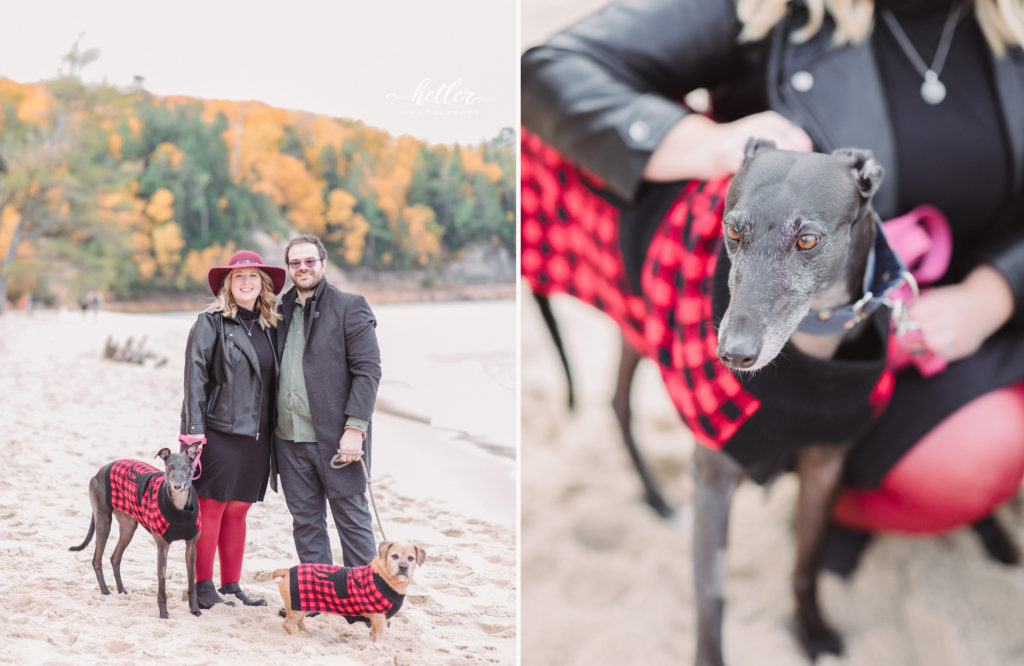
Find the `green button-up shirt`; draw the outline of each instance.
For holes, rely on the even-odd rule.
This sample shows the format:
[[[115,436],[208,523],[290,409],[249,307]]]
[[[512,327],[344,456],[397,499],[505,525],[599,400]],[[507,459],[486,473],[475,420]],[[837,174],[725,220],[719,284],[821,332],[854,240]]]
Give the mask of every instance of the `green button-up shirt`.
[[[277,398],[277,420],[275,434],[282,439],[299,442],[316,442],[317,438],[315,432],[304,378],[303,359],[305,348],[303,303],[296,299],[293,316],[288,330],[281,361]]]
[[[304,304],[297,299],[294,306],[294,313],[288,330],[280,366],[276,409],[277,417],[275,433],[279,438],[295,442],[313,442],[317,441],[305,383],[303,360],[305,348]],[[369,425],[368,421],[349,416],[345,426],[355,428],[365,433]]]

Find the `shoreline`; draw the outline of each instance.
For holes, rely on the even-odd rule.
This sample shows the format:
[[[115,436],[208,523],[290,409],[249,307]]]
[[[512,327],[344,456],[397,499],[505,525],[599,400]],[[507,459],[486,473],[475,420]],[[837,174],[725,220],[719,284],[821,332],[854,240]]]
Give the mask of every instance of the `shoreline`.
[[[338,288],[363,295],[371,305],[390,304],[487,301],[492,300],[515,300],[518,292],[517,281],[469,283],[439,283],[426,288],[416,281],[402,280],[384,280],[380,282],[348,283]],[[183,311],[200,311],[210,304],[212,296],[192,294],[162,295],[158,294],[135,300],[101,300],[99,310],[138,314],[154,314]],[[51,305],[35,305],[28,311],[80,311],[87,314],[92,311],[77,304],[66,304]],[[7,301],[4,312],[26,311],[22,304]],[[286,286],[285,291],[291,286],[290,281]]]

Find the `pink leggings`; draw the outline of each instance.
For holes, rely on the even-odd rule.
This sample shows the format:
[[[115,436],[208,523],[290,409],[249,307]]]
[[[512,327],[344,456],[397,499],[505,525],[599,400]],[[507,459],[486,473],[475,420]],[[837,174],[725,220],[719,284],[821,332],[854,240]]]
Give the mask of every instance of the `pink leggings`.
[[[889,472],[877,490],[847,489],[841,492],[835,510],[835,518],[840,524],[861,530],[912,533],[940,533],[972,523],[987,515],[1017,492],[1024,476],[1024,385],[1017,385],[982,395],[947,417],[921,439]]]
[[[246,533],[246,515],[252,503],[237,501],[222,502],[200,496],[199,501],[202,529],[197,545],[196,568],[196,580],[213,580],[214,555],[219,551],[221,582],[221,586],[236,583],[240,580]]]

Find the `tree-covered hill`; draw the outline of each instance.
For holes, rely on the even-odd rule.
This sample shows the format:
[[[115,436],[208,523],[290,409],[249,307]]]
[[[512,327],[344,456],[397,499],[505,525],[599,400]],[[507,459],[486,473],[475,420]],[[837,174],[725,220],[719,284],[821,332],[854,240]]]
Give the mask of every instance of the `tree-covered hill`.
[[[467,247],[491,244],[515,250],[515,135],[511,127],[477,146],[432,145],[408,136],[397,137],[355,121],[275,108],[256,102],[238,102],[155,96],[143,90],[128,91],[82,83],[80,70],[98,55],[70,52],[62,77],[28,85],[0,78],[0,303],[30,293],[45,301],[55,278],[68,272],[51,270],[54,260],[77,267],[73,293],[102,292],[121,299],[188,291],[205,284],[208,267],[225,261],[254,229],[280,237],[296,232],[314,233],[325,239],[332,261],[342,266],[385,269],[440,268]]]

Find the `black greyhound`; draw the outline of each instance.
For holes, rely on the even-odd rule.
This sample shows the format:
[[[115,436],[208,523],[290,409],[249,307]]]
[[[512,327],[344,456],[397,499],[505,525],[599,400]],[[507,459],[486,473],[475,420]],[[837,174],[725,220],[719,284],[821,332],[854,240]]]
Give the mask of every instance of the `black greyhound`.
[[[778,151],[772,142],[753,139],[747,145],[744,164],[730,184],[723,217],[723,237],[729,261],[729,304],[718,327],[718,356],[722,363],[737,373],[749,375],[771,364],[788,342],[807,356],[828,359],[844,343],[863,335],[863,320],[875,309],[887,303],[885,295],[897,285],[903,267],[890,251],[889,276],[873,284],[875,294],[864,294],[865,272],[881,273],[873,248],[878,248],[876,217],[870,203],[883,178],[884,171],[867,150],[841,149],[830,155]],[[808,657],[843,651],[841,639],[823,618],[817,599],[817,577],[821,567],[825,532],[839,487],[844,461],[853,441],[823,445],[801,445],[792,462],[800,481],[797,512],[797,558],[793,581],[796,609],[794,630]],[[741,464],[722,451],[697,445],[694,456],[696,484],[695,502],[694,569],[698,608],[697,664],[722,664],[721,637],[724,580],[718,562],[725,547],[732,493],[745,474]],[[642,356],[623,336],[613,406],[628,453],[643,482],[646,502],[662,517],[671,518],[675,514],[646,465],[632,434],[630,392],[635,370]],[[994,520],[987,519],[974,525],[990,554],[1001,562],[1015,563],[1019,557],[1015,544]],[[547,296],[533,293],[567,375],[569,408],[575,404],[570,367]]]
[[[185,539],[189,610],[194,615],[200,615],[195,587],[196,542],[201,532],[197,496],[192,484],[194,465],[200,445],[196,443],[189,446],[184,453],[173,453],[165,447],[156,454],[166,463],[164,473],[151,466],[134,460],[119,460],[104,466],[90,479],[89,492],[93,515],[85,540],[70,551],[81,551],[86,547],[96,531],[96,543],[92,563],[102,595],[111,594],[105,583],[102,567],[102,557],[112,524],[112,517],[116,516],[119,526],[119,539],[110,558],[118,592],[126,595],[120,573],[121,557],[140,522],[152,535],[157,546],[158,606],[159,618],[168,619],[165,582],[169,542]]]

